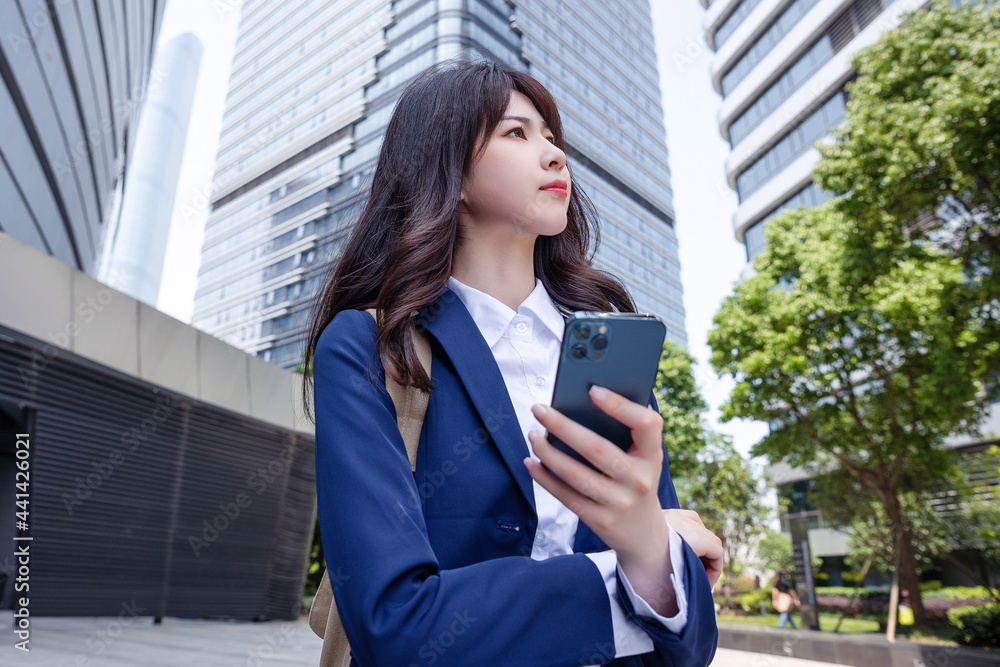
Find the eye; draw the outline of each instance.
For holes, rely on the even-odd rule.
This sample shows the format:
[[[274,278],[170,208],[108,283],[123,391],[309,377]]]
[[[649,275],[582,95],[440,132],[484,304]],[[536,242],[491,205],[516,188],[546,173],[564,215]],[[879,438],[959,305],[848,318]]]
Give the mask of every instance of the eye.
[[[514,132],[519,132],[523,135],[521,136],[526,136],[522,127],[515,127],[507,132],[506,134],[508,135]]]

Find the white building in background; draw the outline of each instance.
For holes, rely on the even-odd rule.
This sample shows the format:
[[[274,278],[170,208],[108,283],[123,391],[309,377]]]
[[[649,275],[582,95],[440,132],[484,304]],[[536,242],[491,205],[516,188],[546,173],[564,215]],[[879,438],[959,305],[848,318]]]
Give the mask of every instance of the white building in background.
[[[904,13],[927,6],[927,0],[700,0],[707,9],[704,20],[706,39],[715,52],[711,68],[713,86],[724,97],[718,113],[720,133],[732,146],[725,167],[728,183],[737,193],[739,203],[732,222],[737,240],[746,246],[748,262],[764,248],[764,223],[780,211],[800,205],[815,206],[829,197],[812,182],[810,173],[820,157],[812,145],[844,120],[846,107],[844,85],[856,76],[849,64],[855,52],[875,42],[883,32],[898,26]]]
[[[905,13],[929,7],[928,0],[700,0],[706,11],[704,21],[706,41],[715,52],[711,67],[712,84],[723,97],[718,114],[719,129],[732,148],[724,166],[728,182],[736,191],[739,203],[732,222],[736,238],[746,246],[748,263],[765,247],[764,224],[778,212],[801,205],[816,206],[830,196],[811,181],[811,173],[820,156],[813,146],[844,120],[846,108],[845,85],[857,76],[850,66],[854,54],[877,41],[884,32],[899,26]],[[808,505],[807,495],[817,475],[779,463],[769,468],[773,484],[790,504],[793,511],[808,514],[812,552],[822,558],[831,585],[838,585],[848,538],[840,526],[825,523],[822,513]],[[972,458],[997,441],[1000,430],[1000,403],[993,403],[978,435],[949,437],[944,445]],[[941,566],[946,583],[967,584],[962,574],[946,563]],[[986,472],[979,481],[985,493],[994,493],[1000,480]],[[946,497],[934,501],[940,510],[946,506]],[[744,279],[753,272],[749,263],[743,270]],[[787,514],[782,519],[782,526],[787,532]]]
[[[620,276],[641,310],[655,313],[666,321],[670,339],[686,344],[679,257],[649,2],[596,0],[566,10],[557,0],[366,0],[247,0],[243,6],[223,124],[192,325],[282,367],[293,369],[301,360],[310,299],[346,236],[360,204],[394,105],[407,83],[434,63],[460,56],[487,57],[529,72],[553,92],[562,116],[569,165],[575,179],[594,201],[606,224],[595,264]]]
[[[149,89],[135,140],[132,164],[126,179],[122,203],[109,231],[103,254],[99,279],[107,283],[110,276],[119,276],[117,286],[123,292],[149,305],[156,307],[174,204],[203,49],[201,42],[193,33],[184,33],[164,43],[155,55]]]

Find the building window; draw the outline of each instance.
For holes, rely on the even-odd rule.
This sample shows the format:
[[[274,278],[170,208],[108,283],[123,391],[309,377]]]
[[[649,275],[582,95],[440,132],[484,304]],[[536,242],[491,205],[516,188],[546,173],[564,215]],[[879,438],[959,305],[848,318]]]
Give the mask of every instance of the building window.
[[[814,143],[825,135],[830,128],[840,124],[844,120],[846,109],[844,91],[837,91],[834,95],[802,122],[791,130],[737,177],[737,193],[741,202],[758,190],[778,172],[812,147]]]
[[[714,37],[715,49],[718,50],[756,6],[760,3],[761,0],[744,0],[735,6],[735,8],[715,32]]]
[[[760,37],[754,41],[736,63],[722,77],[721,84],[723,95],[728,95],[745,77],[780,41],[819,0],[795,0],[781,15],[777,17]]]
[[[829,199],[830,194],[811,181],[805,186],[791,195],[745,231],[744,236],[744,241],[747,254],[747,261],[752,262],[755,257],[763,251],[765,244],[765,223],[780,213],[800,206],[813,207],[820,205]]]

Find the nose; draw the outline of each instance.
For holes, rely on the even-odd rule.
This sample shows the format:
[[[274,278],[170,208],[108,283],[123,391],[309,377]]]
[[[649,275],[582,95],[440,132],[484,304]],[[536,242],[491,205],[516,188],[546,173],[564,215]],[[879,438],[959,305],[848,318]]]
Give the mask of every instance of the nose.
[[[546,140],[546,143],[549,147],[543,155],[543,162],[547,168],[557,167],[561,169],[565,164],[566,156],[564,151],[554,144]]]

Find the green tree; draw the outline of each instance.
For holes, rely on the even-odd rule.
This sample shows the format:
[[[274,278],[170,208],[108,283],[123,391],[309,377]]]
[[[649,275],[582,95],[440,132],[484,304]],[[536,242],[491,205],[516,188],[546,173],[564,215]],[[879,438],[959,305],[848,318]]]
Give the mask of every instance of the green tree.
[[[851,221],[852,233],[843,259],[857,281],[869,282],[885,271],[885,263],[895,261],[902,240],[909,239],[933,245],[960,259],[968,281],[957,288],[950,298],[975,304],[969,314],[984,323],[983,335],[968,343],[986,348],[994,374],[1000,362],[1000,106],[1000,3],[969,2],[954,6],[946,0],[936,0],[929,11],[912,12],[898,29],[886,32],[876,43],[856,54],[852,64],[859,77],[846,87],[849,97],[846,120],[833,135],[833,142],[817,145],[822,156],[813,173],[814,182],[835,195],[834,206]]]
[[[852,474],[877,496],[899,541],[902,584],[908,589],[918,622],[924,620],[913,541],[902,516],[900,492],[904,475],[931,481],[950,466],[949,455],[939,446],[948,434],[974,432],[984,413],[986,397],[976,392],[986,372],[981,349],[974,344],[979,333],[966,305],[948,300],[963,280],[962,263],[931,248],[902,243],[871,282],[858,284],[841,261],[856,227],[829,203],[814,209],[797,209],[774,217],[766,227],[766,249],[754,259],[755,275],[736,286],[734,294],[724,300],[709,336],[713,367],[734,377],[737,384],[722,411],[722,419],[747,418],[770,422],[770,434],[754,447],[753,453],[821,473],[835,463]]]
[[[724,566],[726,605],[730,606],[730,594],[739,561],[753,546],[758,536],[766,527],[770,511],[763,503],[765,490],[761,481],[756,477],[750,464],[737,453],[728,438],[714,431],[703,418],[708,406],[700,393],[693,373],[694,357],[682,347],[668,340],[664,345],[654,385],[659,411],[664,420],[663,436],[671,473],[681,506],[698,512],[706,526],[723,540],[726,551]]]
[[[724,592],[726,609],[731,607],[731,594],[736,578],[738,563],[747,559],[766,529],[773,512],[764,502],[765,489],[763,480],[755,474],[751,463],[742,457],[727,439],[718,438],[701,456],[698,484],[692,488],[689,507],[698,512],[706,527],[722,540],[724,548]]]
[[[767,529],[759,541],[756,550],[756,565],[764,572],[774,572],[783,569],[790,575],[795,571],[793,547],[789,536],[779,531],[772,529]]]
[[[683,506],[690,496],[692,485],[698,475],[700,464],[699,457],[713,439],[718,437],[707,424],[703,416],[707,409],[707,405],[699,392],[693,372],[694,358],[687,350],[668,339],[664,345],[654,383],[654,390],[660,415],[664,418],[663,438],[670,465],[670,472],[680,500]]]
[[[851,562],[859,565],[871,557],[873,566],[884,572],[892,572],[895,551],[893,547],[897,540],[891,522],[881,510],[880,502],[871,498],[853,503],[858,509],[848,527],[848,557]],[[946,553],[949,548],[945,521],[927,502],[927,494],[910,491],[903,491],[899,493],[900,509],[903,523],[913,542],[916,573],[921,574],[934,566],[936,557]]]

